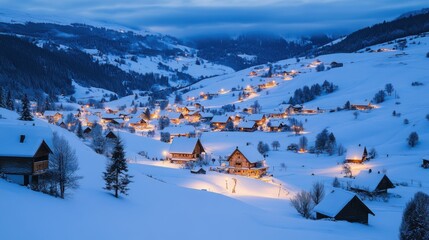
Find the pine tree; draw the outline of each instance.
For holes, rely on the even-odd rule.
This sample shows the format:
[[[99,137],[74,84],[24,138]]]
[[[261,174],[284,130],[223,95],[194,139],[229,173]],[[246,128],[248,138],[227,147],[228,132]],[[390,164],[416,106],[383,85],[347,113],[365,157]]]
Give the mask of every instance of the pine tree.
[[[25,121],[33,121],[33,117],[31,113],[29,108],[29,104],[30,104],[26,94],[24,94],[22,101],[22,108],[21,115],[19,119]]]
[[[6,108],[6,106],[4,94],[4,90],[2,86],[0,86],[0,107],[2,108]]]
[[[76,135],[80,138],[84,138],[82,126],[80,121],[78,121],[78,127],[77,125]]]
[[[6,104],[6,108],[13,111],[14,109],[14,103],[11,96],[11,91],[9,90],[7,95]]]
[[[124,148],[121,140],[118,136],[118,138],[115,142],[115,144],[110,161],[106,167],[106,172],[103,172],[103,178],[106,184],[104,188],[109,191],[114,191],[114,195],[117,199],[119,197],[119,193],[126,195],[128,195],[129,187],[128,189],[128,184],[132,182],[131,180],[132,176],[128,175],[128,168],[125,156]]]
[[[405,207],[400,228],[400,240],[411,239],[429,239],[429,196],[422,192],[417,192],[411,200]]]

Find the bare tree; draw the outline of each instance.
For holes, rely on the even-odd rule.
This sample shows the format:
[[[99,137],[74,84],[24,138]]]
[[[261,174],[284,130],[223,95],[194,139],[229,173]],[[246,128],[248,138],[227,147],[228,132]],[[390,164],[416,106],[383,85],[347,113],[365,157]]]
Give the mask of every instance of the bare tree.
[[[393,85],[390,83],[389,83],[385,85],[385,90],[390,97],[394,89]]]
[[[300,214],[304,217],[308,219],[311,215],[311,212],[314,207],[312,200],[311,194],[310,193],[303,190],[304,191],[299,192],[295,197],[291,199],[291,204],[297,211]]]
[[[69,144],[65,138],[60,136],[56,133],[54,133],[52,154],[50,156],[50,175],[57,191],[60,197],[63,198],[67,189],[75,189],[79,187],[78,180],[82,178],[75,173],[79,170],[78,162],[75,151]]]
[[[306,151],[308,144],[308,139],[304,136],[302,136],[299,140],[299,145],[300,151]]]
[[[335,177],[333,181],[332,186],[338,188],[340,187],[340,183],[337,177]]]
[[[346,164],[343,164],[343,171],[346,176],[346,177],[350,177],[350,179],[353,175],[350,165]]]
[[[313,201],[316,205],[320,203],[323,199],[325,195],[325,193],[324,184],[321,182],[315,182],[313,185],[311,192],[311,197]]]
[[[408,143],[409,146],[412,147],[416,146],[419,140],[419,137],[417,133],[416,132],[412,132],[407,139]]]
[[[280,146],[280,145],[279,141],[276,140],[271,143],[273,144],[271,144],[274,150],[277,151]]]

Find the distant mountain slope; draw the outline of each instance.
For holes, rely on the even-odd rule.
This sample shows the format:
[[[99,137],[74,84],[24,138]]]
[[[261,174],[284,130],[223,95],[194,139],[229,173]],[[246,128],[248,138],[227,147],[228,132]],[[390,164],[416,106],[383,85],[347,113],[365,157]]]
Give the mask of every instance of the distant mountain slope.
[[[350,34],[343,40],[335,44],[326,46],[322,48],[318,49],[313,52],[316,55],[345,52],[347,53],[356,51],[369,46],[386,42],[396,39],[429,31],[429,12],[423,12],[423,14],[414,15],[410,14],[406,17],[402,17],[390,22],[385,22],[373,25],[373,26],[364,28]]]
[[[243,35],[236,38],[223,37],[200,39],[194,40],[196,47],[198,50],[198,56],[216,63],[229,66],[236,70],[240,70],[252,66],[276,61],[301,55],[310,50],[324,45],[334,40],[325,35],[309,37],[305,37],[295,40],[288,40],[279,36],[267,36]]]
[[[148,89],[154,84],[167,84],[167,80],[160,78],[150,78],[144,75],[133,72],[129,73],[124,71],[113,65],[95,63],[89,55],[77,50],[71,49],[67,49],[66,51],[58,50],[51,45],[46,45],[45,48],[40,48],[33,44],[23,39],[14,36],[0,35],[0,83],[4,88],[9,89],[16,93],[24,92],[31,93],[42,91],[52,96],[63,94],[69,94],[73,92],[72,79],[84,85],[104,88],[115,92],[120,95],[124,95],[128,89],[127,87]]]

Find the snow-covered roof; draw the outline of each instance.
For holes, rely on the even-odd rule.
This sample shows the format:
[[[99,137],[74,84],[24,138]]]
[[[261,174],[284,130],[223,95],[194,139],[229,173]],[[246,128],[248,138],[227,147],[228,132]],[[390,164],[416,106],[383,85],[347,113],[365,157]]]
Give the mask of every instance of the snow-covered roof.
[[[221,123],[225,123],[229,120],[227,119],[230,119],[230,116],[222,115],[216,115],[212,118],[211,122],[213,123],[214,122]]]
[[[372,172],[374,173],[361,172],[355,179],[352,184],[353,187],[357,189],[363,189],[367,190],[371,192],[375,191],[378,185],[381,181],[385,175],[386,174],[379,174]]]
[[[0,139],[1,145],[0,152],[0,156],[32,157],[33,157],[36,152],[44,140],[48,146],[52,146],[52,132],[48,127],[34,126],[31,124],[27,125],[17,124],[16,125],[10,124],[0,124]],[[20,139],[21,134],[25,136],[24,140],[21,144]]]
[[[364,151],[365,147],[361,145],[355,145],[347,148],[346,160],[347,159],[362,159],[362,158]]]
[[[175,112],[167,112],[166,116],[170,119],[179,119],[182,114],[183,113]]]
[[[285,121],[281,120],[270,120],[270,122],[269,122],[271,127],[280,127],[280,124],[286,125]]]
[[[140,118],[133,118],[129,120],[128,123],[131,124],[138,124],[143,122],[147,122]]]
[[[204,118],[209,118],[213,117],[213,114],[209,112],[200,112],[201,117]]]
[[[170,146],[169,152],[172,153],[179,153],[192,154],[199,139],[197,138],[177,137],[176,136],[173,140],[172,144]]]
[[[244,155],[249,162],[254,163],[259,162],[264,160],[264,157],[257,151],[256,146],[240,146],[235,149],[237,149]]]
[[[49,111],[45,111],[43,114],[43,116],[47,117],[51,117],[57,114],[57,113],[60,114],[62,114],[58,111],[54,111],[48,110]]]
[[[247,115],[246,120],[253,121],[259,121],[263,119],[265,115],[263,114],[252,114],[248,116]]]
[[[195,127],[188,125],[182,125],[180,126],[172,126],[166,127],[160,132],[169,132],[171,134],[188,134],[192,132],[195,132]]]
[[[90,115],[86,117],[88,122],[98,122],[99,121],[99,117],[95,115]]]
[[[256,123],[253,121],[242,121],[236,126],[239,128],[253,128]]]
[[[111,114],[104,113],[100,116],[104,119],[115,119],[120,118],[119,115]]]
[[[429,160],[429,155],[427,155],[422,158],[425,160]]]
[[[314,211],[333,218],[354,198],[357,195],[351,192],[339,189],[334,189],[331,193],[326,195],[322,201],[314,208]]]

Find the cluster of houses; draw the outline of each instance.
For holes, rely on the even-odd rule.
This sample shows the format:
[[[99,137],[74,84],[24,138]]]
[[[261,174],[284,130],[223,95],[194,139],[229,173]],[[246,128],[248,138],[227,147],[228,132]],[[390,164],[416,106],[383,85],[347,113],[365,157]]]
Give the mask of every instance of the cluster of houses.
[[[247,146],[242,146],[240,147],[236,147],[227,158],[228,166],[226,166],[221,170],[227,173],[257,178],[259,178],[267,174],[268,167],[265,163],[264,157],[257,151],[255,147]],[[206,152],[199,138],[176,137],[178,138],[174,138],[169,150],[168,158],[172,163],[185,164],[192,162],[196,162],[205,158]]]

